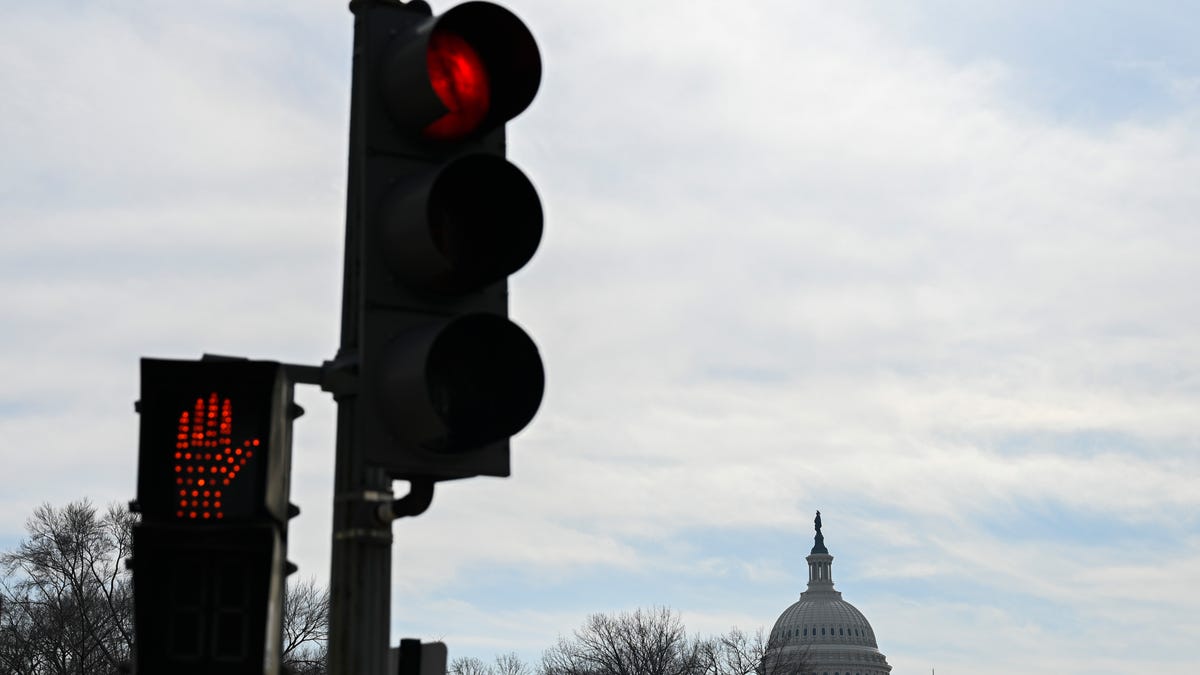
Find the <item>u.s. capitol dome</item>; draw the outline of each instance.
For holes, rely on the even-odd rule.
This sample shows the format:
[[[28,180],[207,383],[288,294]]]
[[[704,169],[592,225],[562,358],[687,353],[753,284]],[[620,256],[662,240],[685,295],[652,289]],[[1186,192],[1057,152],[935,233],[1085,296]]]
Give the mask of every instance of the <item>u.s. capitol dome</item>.
[[[763,663],[763,675],[888,675],[892,668],[879,650],[874,631],[863,613],[842,598],[842,594],[834,589],[832,574],[833,557],[825,547],[819,510],[814,521],[816,531],[814,545],[808,557],[809,577],[807,590],[801,594],[800,599],[785,610],[775,623],[770,635],[769,648]]]

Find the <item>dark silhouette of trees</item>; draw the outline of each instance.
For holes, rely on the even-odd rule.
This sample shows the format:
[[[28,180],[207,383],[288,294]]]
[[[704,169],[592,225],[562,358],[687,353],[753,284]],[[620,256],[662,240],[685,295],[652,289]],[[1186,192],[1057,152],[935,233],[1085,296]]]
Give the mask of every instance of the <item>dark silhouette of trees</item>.
[[[326,675],[326,668],[329,606],[329,589],[310,578],[289,584],[285,594],[282,618],[283,628],[283,665],[294,675]]]
[[[703,659],[704,647],[699,640],[689,639],[679,617],[667,608],[653,608],[615,615],[595,614],[588,616],[583,626],[574,632],[571,639],[560,637],[558,643],[543,653],[543,675],[688,675],[695,672]]]
[[[460,657],[452,660],[448,666],[447,670],[449,675],[491,675],[492,668],[480,659],[473,657]]]
[[[26,523],[27,537],[12,551],[0,553],[0,672],[9,675],[116,675],[130,659],[134,648],[132,587],[125,561],[131,554],[132,529],[137,517],[116,504],[101,511],[84,499],[61,508],[40,505]],[[795,675],[806,672],[803,652],[793,656],[770,645],[760,630],[750,635],[736,628],[713,638],[689,637],[678,615],[666,608],[650,608],[612,615],[599,613],[588,616],[581,627],[545,651],[540,665],[525,664],[516,654],[502,654],[489,664],[474,658],[456,658],[449,664],[448,675]],[[329,591],[309,578],[288,585],[283,611],[283,664],[294,675],[326,675]]]
[[[767,659],[771,646],[761,630],[751,636],[736,627],[722,635],[706,639],[688,636],[680,618],[666,607],[613,615],[595,614],[588,617],[582,627],[574,632],[570,638],[560,637],[557,644],[544,652],[541,675],[794,675],[804,672],[805,660],[802,654]]]
[[[90,675],[113,673],[129,658],[133,642],[132,619],[132,591],[123,560],[130,554],[131,530],[135,517],[124,509],[111,505],[103,514],[85,500],[61,509],[40,505],[26,523],[28,537],[14,550],[0,555],[3,577],[0,587],[0,664],[6,672],[17,674]]]
[[[535,675],[534,669],[525,663],[514,653],[498,655],[492,664],[488,664],[477,658],[471,657],[462,657],[452,660],[447,669],[449,675]]]
[[[27,537],[13,550],[0,555],[0,671],[9,675],[108,675],[118,673],[131,658],[134,643],[132,584],[124,562],[131,554],[132,528],[137,518],[121,505],[110,505],[102,512],[85,499],[58,509],[47,504],[37,507],[26,523]],[[284,635],[283,663],[296,675],[324,675],[329,597],[327,590],[310,580],[288,584],[283,611]]]
[[[809,661],[804,651],[791,650],[784,652],[766,638],[761,628],[751,636],[734,626],[729,632],[708,641],[708,657],[704,673],[710,675],[806,675]]]

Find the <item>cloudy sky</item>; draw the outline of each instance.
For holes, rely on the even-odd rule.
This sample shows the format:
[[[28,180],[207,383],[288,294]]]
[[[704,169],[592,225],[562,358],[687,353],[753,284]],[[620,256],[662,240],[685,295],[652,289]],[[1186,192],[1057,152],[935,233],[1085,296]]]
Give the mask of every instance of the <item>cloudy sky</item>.
[[[514,440],[513,477],[444,484],[426,515],[396,523],[392,635],[445,639],[453,657],[515,651],[530,659],[593,612],[668,605],[698,634],[769,625],[804,589],[813,510],[821,508],[839,590],[869,617],[895,673],[1194,674],[1200,622],[1200,189],[1200,11],[1187,2],[920,1],[603,2],[509,0],[539,40],[546,68],[538,99],[510,127],[510,158],[536,182],[548,219],[537,257],[511,280],[512,314],[540,345],[549,383],[535,422]],[[139,356],[194,358],[205,352],[318,364],[338,347],[352,18],[343,1],[0,2],[0,326],[0,434],[9,439],[0,502],[0,545],[15,545],[35,504],[128,501],[135,493]],[[291,556],[305,576],[328,576],[335,408],[328,394],[304,388],[295,449]]]

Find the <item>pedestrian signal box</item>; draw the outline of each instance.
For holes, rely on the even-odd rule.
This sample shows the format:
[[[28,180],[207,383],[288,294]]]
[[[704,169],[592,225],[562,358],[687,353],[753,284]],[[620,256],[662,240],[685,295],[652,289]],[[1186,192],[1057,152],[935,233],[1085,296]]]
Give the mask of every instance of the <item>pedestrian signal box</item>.
[[[279,363],[255,361],[176,361],[144,359],[142,363],[138,481],[138,502],[144,523],[204,524],[271,520],[286,522],[290,455],[290,390]]]

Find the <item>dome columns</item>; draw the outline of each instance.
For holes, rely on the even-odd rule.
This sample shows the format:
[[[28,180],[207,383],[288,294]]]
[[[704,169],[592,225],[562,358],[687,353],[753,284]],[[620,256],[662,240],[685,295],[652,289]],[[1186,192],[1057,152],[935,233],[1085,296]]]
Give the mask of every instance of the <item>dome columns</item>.
[[[808,592],[833,591],[834,587],[832,576],[832,565],[833,557],[830,553],[823,554],[811,554],[806,558],[809,569]]]

